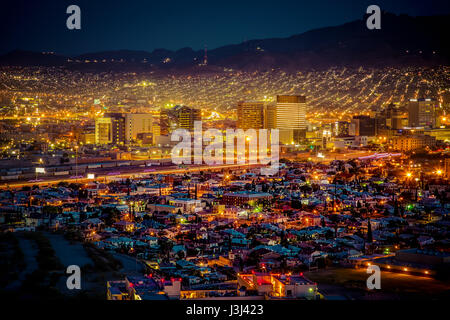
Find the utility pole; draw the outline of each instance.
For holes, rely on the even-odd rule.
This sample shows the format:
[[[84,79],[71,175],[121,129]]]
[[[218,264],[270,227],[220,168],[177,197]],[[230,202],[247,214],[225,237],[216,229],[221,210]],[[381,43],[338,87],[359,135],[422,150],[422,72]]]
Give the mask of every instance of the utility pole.
[[[76,145],[75,148],[76,155],[75,158],[76,174],[75,173],[76,177],[76,182],[78,179],[78,161],[77,163],[78,157],[78,145]]]

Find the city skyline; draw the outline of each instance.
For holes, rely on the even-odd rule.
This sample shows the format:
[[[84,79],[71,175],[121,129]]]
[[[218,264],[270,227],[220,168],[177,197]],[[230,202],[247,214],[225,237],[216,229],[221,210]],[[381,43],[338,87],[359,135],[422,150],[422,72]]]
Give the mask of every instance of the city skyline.
[[[447,302],[450,291],[450,52],[446,39],[449,1],[330,1],[242,1],[220,2],[91,1],[25,2],[20,0],[8,3],[0,15],[0,28],[7,31],[0,54],[0,296],[27,306],[36,301],[125,301],[142,300],[147,313],[157,310],[186,317],[284,317],[289,304],[296,314],[305,306],[318,316],[330,300],[364,301]],[[116,302],[127,309],[127,317],[134,317],[139,306]],[[345,306],[347,318],[358,313],[348,311],[349,304],[333,303],[333,317],[337,306]],[[383,316],[391,313],[380,307]]]

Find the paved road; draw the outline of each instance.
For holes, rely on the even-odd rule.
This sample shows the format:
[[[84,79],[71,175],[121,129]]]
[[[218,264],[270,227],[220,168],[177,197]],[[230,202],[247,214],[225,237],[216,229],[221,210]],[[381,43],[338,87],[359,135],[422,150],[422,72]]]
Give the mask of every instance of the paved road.
[[[140,168],[137,171],[110,175],[106,174],[98,175],[94,180],[97,181],[102,182],[106,179],[111,178],[126,178],[136,176],[144,176],[162,174],[174,174],[178,173],[206,171],[229,169],[235,169],[242,168],[246,169],[250,168],[259,167],[262,165],[235,164],[230,165],[208,166],[198,166],[185,168],[157,169],[151,172],[145,172],[146,169]],[[71,179],[68,177],[61,177],[63,178],[53,179],[51,178],[47,180],[36,182],[13,182],[0,185],[0,188],[21,188],[28,185],[30,187],[35,185],[44,186],[56,184],[62,182],[70,182],[85,183],[93,180],[87,179]],[[118,171],[122,167],[112,167],[110,172]]]

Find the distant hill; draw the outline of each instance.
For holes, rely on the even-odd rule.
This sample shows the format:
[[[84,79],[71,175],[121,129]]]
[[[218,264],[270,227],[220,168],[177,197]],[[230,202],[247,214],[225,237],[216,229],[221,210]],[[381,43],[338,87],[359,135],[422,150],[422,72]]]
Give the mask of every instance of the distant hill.
[[[37,52],[20,50],[14,50],[4,55],[0,56],[0,65],[23,66],[56,66],[65,64],[67,61],[67,57],[66,57],[52,53]]]
[[[224,46],[208,51],[208,67],[201,67],[207,69],[231,68],[245,70],[263,70],[273,68],[280,68],[288,70],[299,70],[307,68],[326,68],[332,66],[361,66],[436,65],[440,64],[448,65],[450,61],[450,49],[445,34],[450,15],[423,17],[413,17],[383,13],[381,21],[381,30],[367,30],[365,18],[337,26],[317,29],[286,38],[261,39],[248,41],[238,44]],[[88,53],[73,57],[65,57],[53,54],[45,54],[26,51],[14,51],[0,57],[0,65],[64,65],[76,68],[86,68],[85,60],[97,60],[97,64],[88,64],[88,68],[109,68],[116,67],[146,69],[165,69],[180,70],[196,68],[203,62],[204,50],[195,51],[190,48],[184,48],[176,51],[157,49],[152,52],[127,50]]]

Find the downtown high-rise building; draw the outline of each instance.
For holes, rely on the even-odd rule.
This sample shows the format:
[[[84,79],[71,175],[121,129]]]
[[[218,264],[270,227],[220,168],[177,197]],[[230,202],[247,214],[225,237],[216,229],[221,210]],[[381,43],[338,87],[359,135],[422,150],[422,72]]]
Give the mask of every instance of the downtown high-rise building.
[[[200,121],[202,120],[201,111],[200,109],[184,106],[179,106],[181,107],[176,107],[176,114],[177,128],[184,129],[188,129],[186,130],[193,131],[194,129],[194,122],[196,121]]]
[[[339,137],[348,136],[349,134],[350,123],[346,121],[337,121],[333,123],[332,131],[334,136]]]
[[[237,128],[246,130],[249,129],[263,129],[265,126],[265,106],[264,102],[258,101],[242,101],[238,103],[237,114]]]
[[[416,127],[435,128],[437,124],[436,117],[437,119],[437,105],[436,101],[428,98],[426,99],[410,99],[408,106],[408,123],[409,127]]]
[[[151,114],[141,113],[105,113],[103,117],[96,119],[95,126],[95,144],[106,144],[121,145],[128,144],[135,140],[136,140],[138,134],[143,133],[152,133],[152,128],[153,118]]]
[[[162,109],[162,107],[159,111],[159,134],[162,135],[168,135],[170,130],[169,113],[170,112],[166,109]]]
[[[109,144],[120,145],[125,143],[125,119],[122,113],[105,113],[103,117],[96,119],[95,124],[95,144]]]
[[[281,144],[293,144],[299,143],[305,138],[306,132],[306,97],[299,95],[277,95],[276,104],[267,108],[267,117],[266,124],[268,128],[272,128],[279,129],[279,139]]]
[[[375,136],[376,134],[376,119],[371,117],[367,115],[359,115],[357,116],[353,116],[349,130],[349,134],[351,135],[360,136]]]
[[[384,125],[385,127],[390,129],[397,130],[402,129],[408,125],[407,113],[405,113],[403,108],[400,108],[392,104],[391,104],[384,110],[385,120]]]
[[[137,134],[148,133],[152,133],[153,117],[151,114],[143,113],[127,113],[123,116],[125,116],[125,143],[128,144],[137,139]]]

